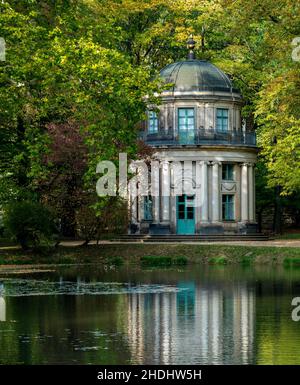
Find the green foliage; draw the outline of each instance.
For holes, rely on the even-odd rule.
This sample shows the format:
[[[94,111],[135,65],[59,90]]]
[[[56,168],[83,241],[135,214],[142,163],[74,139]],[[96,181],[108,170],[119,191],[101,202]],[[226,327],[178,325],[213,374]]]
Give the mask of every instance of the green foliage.
[[[171,266],[172,264],[172,257],[165,256],[167,257],[161,256],[144,256],[140,258],[142,265],[149,266]]]
[[[290,257],[288,257],[283,260],[283,263],[286,268],[287,267],[296,267],[294,266],[300,267],[300,258],[294,257],[296,258]]]
[[[53,237],[55,231],[55,227],[49,211],[45,207],[38,203],[34,202],[22,201],[24,202],[15,202],[6,207],[4,214],[4,221],[5,227],[12,238],[19,243],[22,247],[24,249],[31,247],[35,248],[49,243]]]
[[[118,256],[110,258],[109,258],[107,262],[109,264],[115,266],[122,266],[124,263],[124,259],[121,257],[116,257]]]
[[[227,257],[223,257],[221,256],[219,257],[215,257],[209,258],[209,264],[220,265],[226,265],[228,262]]]
[[[143,266],[151,266],[156,267],[160,266],[185,265],[188,263],[188,259],[184,256],[180,257],[162,256],[142,256],[140,260]]]
[[[264,0],[176,0],[122,0],[74,0],[52,2],[31,0],[17,1],[9,0],[1,3],[0,22],[0,36],[5,39],[7,48],[6,61],[0,64],[0,206],[19,199],[26,193],[40,200],[49,202],[58,217],[69,218],[74,225],[76,212],[83,206],[90,207],[90,199],[85,199],[87,191],[95,191],[95,166],[102,159],[117,161],[119,152],[127,152],[130,158],[136,158],[138,149],[136,138],[139,121],[143,119],[147,103],[158,104],[154,94],[162,89],[156,77],[158,70],[167,64],[186,57],[185,41],[191,32],[197,42],[196,53],[199,58],[208,58],[230,75],[245,97],[243,113],[249,128],[256,129],[262,152],[258,169],[258,208],[273,203],[274,187],[280,184],[282,195],[296,196],[300,188],[300,92],[300,63],[291,59],[293,38],[300,35],[299,13],[300,6],[297,2]],[[67,160],[74,158],[70,145],[64,158],[54,157],[46,162],[57,151],[48,127],[66,127],[73,133],[81,136],[85,149],[77,155],[86,165],[78,173]],[[111,202],[100,199],[92,206],[101,218],[105,218],[104,208]],[[204,37],[205,47],[200,46]]]
[[[254,253],[247,253],[247,254],[240,257],[239,260],[240,264],[246,266],[251,265],[253,262],[255,258],[255,257]]]
[[[300,110],[299,105],[300,63],[292,60],[292,41],[296,36],[300,36],[299,17],[300,8],[299,4],[284,0],[277,2],[270,0],[255,0],[250,2],[243,0],[231,1],[223,0],[214,2],[224,7],[221,13],[223,24],[218,27],[228,45],[214,55],[224,69],[231,73],[246,97],[246,106],[244,113],[252,123],[254,129],[258,128],[258,142],[261,147],[263,159],[267,172],[266,179],[269,186],[274,187],[280,185],[282,195],[289,195],[300,189],[300,141],[299,128]]]
[[[100,228],[100,218],[96,216],[95,211],[91,208],[85,205],[83,206],[77,210],[76,215],[76,224],[78,235],[82,238],[88,243],[90,240],[95,239],[97,238]]]
[[[188,264],[188,258],[184,256],[178,256],[180,257],[176,257],[173,261],[173,264],[177,265],[181,265],[183,266]]]
[[[98,228],[99,232],[97,235],[97,239],[99,239],[106,235],[113,234],[123,234],[127,232],[128,226],[128,207],[126,201],[118,197],[101,197],[94,206],[94,207],[100,220],[100,228]]]

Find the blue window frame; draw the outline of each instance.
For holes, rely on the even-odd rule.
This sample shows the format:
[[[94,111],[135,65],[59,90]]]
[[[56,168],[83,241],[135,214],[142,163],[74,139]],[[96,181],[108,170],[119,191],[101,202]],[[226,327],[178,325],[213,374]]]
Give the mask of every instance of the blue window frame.
[[[233,181],[234,179],[234,165],[232,164],[223,164],[222,167],[222,180],[228,180]]]
[[[149,111],[149,119],[148,132],[151,133],[157,133],[158,131],[158,117],[156,112],[154,111]]]
[[[222,217],[224,221],[230,221],[234,220],[234,195],[225,194],[223,195],[222,196]]]
[[[149,221],[153,219],[152,212],[152,197],[150,196],[145,196],[144,199],[144,220],[148,220]]]
[[[216,116],[217,120],[217,131],[221,131],[224,132],[228,131],[228,109],[221,108],[217,108]]]
[[[193,144],[195,139],[195,115],[194,108],[179,108],[178,111],[178,128],[179,140],[181,144]]]
[[[194,131],[195,125],[194,108],[179,108],[178,111],[178,127],[179,131]]]

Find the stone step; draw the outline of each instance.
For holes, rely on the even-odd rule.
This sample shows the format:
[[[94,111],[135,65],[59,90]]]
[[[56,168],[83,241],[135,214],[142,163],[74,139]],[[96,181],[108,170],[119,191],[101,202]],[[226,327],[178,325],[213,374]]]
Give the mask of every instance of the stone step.
[[[270,240],[270,236],[263,234],[257,234],[239,235],[241,234],[231,235],[224,235],[129,235],[119,236],[111,241],[132,242],[193,242],[200,242],[198,241],[206,242],[241,241],[265,241]]]

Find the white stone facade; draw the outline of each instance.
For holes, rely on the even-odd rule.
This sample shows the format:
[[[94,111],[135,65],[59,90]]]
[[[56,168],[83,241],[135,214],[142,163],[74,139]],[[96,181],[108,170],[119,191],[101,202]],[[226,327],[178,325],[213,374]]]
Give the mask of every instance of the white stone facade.
[[[202,85],[197,85],[198,90],[166,91],[161,95],[162,101],[157,116],[159,129],[149,132],[149,122],[145,123],[142,137],[147,144],[155,148],[154,158],[159,162],[160,167],[152,172],[156,173],[153,183],[159,194],[148,198],[139,196],[131,201],[132,224],[130,233],[179,234],[246,233],[255,231],[255,167],[257,151],[254,132],[248,132],[241,118],[242,97],[236,90],[218,91],[217,87],[201,90]],[[181,129],[179,112],[181,108],[188,112],[186,131],[186,140],[180,140]],[[194,61],[193,66],[197,71],[194,81],[199,81],[198,73],[202,68],[203,62]],[[218,118],[219,110],[226,111],[226,118]],[[213,66],[211,72],[218,71],[225,77],[227,76]],[[223,119],[225,123],[223,129],[218,129]],[[179,66],[184,68],[185,64],[190,65],[190,61]],[[205,72],[200,83],[205,82]],[[230,172],[230,177],[226,173],[227,168]],[[227,84],[231,82],[226,78]]]

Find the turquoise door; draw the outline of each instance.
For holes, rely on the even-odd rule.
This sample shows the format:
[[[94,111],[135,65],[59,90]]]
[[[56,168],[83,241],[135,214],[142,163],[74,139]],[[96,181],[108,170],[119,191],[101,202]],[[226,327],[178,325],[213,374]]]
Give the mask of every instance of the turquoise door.
[[[177,197],[177,234],[195,234],[195,218],[194,195],[188,195],[184,194]]]

